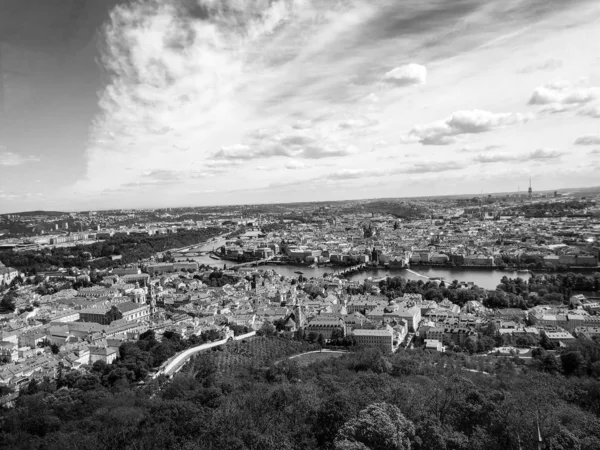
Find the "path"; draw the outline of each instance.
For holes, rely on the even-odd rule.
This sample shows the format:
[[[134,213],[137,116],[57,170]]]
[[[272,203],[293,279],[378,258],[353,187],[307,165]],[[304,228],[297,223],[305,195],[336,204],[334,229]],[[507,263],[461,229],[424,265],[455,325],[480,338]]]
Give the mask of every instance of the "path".
[[[177,354],[166,362],[152,377],[155,378],[161,375],[171,376],[182,368],[186,361],[190,359],[194,355],[204,350],[223,345],[228,342],[231,338],[228,338],[193,347]],[[256,331],[253,331],[245,334],[233,337],[232,340],[242,340],[256,335]]]
[[[321,349],[323,350],[319,350],[311,351],[291,356],[287,359],[292,359],[300,357],[308,354],[319,353],[350,353],[347,351],[337,350]]]

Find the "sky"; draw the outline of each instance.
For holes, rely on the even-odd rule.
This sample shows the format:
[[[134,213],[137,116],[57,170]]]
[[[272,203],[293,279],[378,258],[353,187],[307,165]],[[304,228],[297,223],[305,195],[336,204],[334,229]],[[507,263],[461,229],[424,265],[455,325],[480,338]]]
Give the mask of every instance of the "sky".
[[[0,113],[0,213],[30,210],[77,210],[262,203],[526,191],[531,176],[534,191],[600,185],[600,2],[593,0],[323,0],[0,0],[0,27],[2,91]]]

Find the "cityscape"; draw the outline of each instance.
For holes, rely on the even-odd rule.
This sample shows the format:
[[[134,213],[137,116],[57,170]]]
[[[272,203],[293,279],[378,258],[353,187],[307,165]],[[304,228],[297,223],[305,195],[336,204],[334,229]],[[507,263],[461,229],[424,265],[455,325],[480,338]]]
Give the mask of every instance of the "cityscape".
[[[160,0],[0,0],[0,449],[471,450],[600,449],[600,177],[600,134],[599,3],[585,0],[559,2],[513,0],[499,5],[472,1]]]

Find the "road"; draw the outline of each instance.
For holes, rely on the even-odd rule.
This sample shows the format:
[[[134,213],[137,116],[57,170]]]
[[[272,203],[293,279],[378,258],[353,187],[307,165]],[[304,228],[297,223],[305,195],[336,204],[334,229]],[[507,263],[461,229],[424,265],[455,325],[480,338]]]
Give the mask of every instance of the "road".
[[[229,339],[225,339],[197,346],[186,350],[176,355],[167,362],[153,377],[154,379],[160,375],[164,375],[171,376],[175,373],[180,370],[187,360],[188,360],[194,355],[202,351],[222,345],[228,342],[231,338]],[[252,330],[252,332],[233,337],[233,340],[240,340],[255,336],[256,332]]]

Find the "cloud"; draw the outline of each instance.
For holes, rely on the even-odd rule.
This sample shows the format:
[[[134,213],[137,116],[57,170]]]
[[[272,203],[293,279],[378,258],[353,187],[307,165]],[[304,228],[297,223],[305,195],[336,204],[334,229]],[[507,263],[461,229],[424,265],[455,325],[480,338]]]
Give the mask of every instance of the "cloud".
[[[583,108],[578,111],[578,114],[584,116],[588,116],[594,118],[600,118],[600,105],[596,106],[597,105],[590,105]]]
[[[330,174],[326,177],[331,180],[350,180],[364,178],[366,177],[379,176],[386,174],[385,170],[376,170],[354,169],[343,169],[336,172]]]
[[[427,70],[425,66],[413,63],[397,67],[386,73],[383,77],[384,82],[398,86],[421,85],[426,84],[427,78]]]
[[[374,126],[380,122],[378,120],[367,117],[361,117],[359,118],[345,120],[339,123],[338,127],[342,129],[349,129],[366,128]]]
[[[429,162],[427,163],[418,163],[408,167],[395,170],[396,173],[411,174],[416,174],[437,173],[462,169],[466,166],[457,162]]]
[[[594,154],[592,155],[599,154],[600,154],[600,149],[593,149],[595,150],[592,150],[588,153],[590,154]]]
[[[249,144],[241,144],[225,147],[213,154],[211,158],[215,160],[254,160],[262,158],[283,157],[292,157],[298,159],[317,159],[348,156],[357,153],[357,149],[350,145],[344,144],[314,133],[310,134],[298,130],[288,131],[260,129],[249,134]],[[361,122],[364,126],[367,122]]]
[[[40,162],[40,158],[33,156],[26,156],[17,154],[13,152],[5,151],[0,146],[0,166],[18,166],[30,163]]]
[[[555,70],[562,67],[563,65],[562,61],[554,58],[550,58],[544,62],[539,64],[530,65],[519,71],[521,73],[531,73],[539,71],[550,71]]]
[[[417,125],[410,130],[407,136],[402,137],[401,141],[405,143],[414,142],[418,142],[424,145],[449,145],[456,142],[457,138],[462,135],[475,134],[487,132],[497,129],[516,124],[523,123],[531,119],[530,115],[507,113],[494,113],[482,110],[464,110],[455,112],[449,117],[442,121],[424,125]]]
[[[473,160],[474,162],[484,164],[500,162],[513,161],[517,158],[513,155],[503,154],[478,154]]]
[[[502,162],[513,162],[515,163],[527,161],[538,161],[556,159],[563,155],[563,153],[557,151],[545,149],[538,149],[536,150],[524,155],[504,154],[480,154],[475,157],[473,161],[480,164],[486,164]]]
[[[537,149],[527,155],[526,160],[545,160],[554,159],[558,158],[563,155],[563,153],[556,151],[545,149]]]
[[[586,85],[583,83],[574,84],[568,81],[560,79],[556,79],[548,83],[535,89],[529,101],[529,105],[555,105],[556,113],[559,107],[568,105],[577,106],[591,102],[600,98],[600,88]]]
[[[600,136],[598,135],[586,135],[588,136],[583,136],[576,139],[574,143],[576,145],[588,146],[589,145],[600,145]]]
[[[146,178],[150,178],[157,181],[179,181],[183,179],[189,175],[183,172],[178,171],[166,170],[154,170],[152,171],[146,172],[141,175]]]
[[[312,168],[313,166],[302,161],[292,160],[291,160],[284,165],[285,168],[289,170],[298,170]]]
[[[459,152],[464,153],[486,152],[498,149],[503,147],[499,145],[488,145],[484,147],[474,147],[466,146],[460,149]]]

